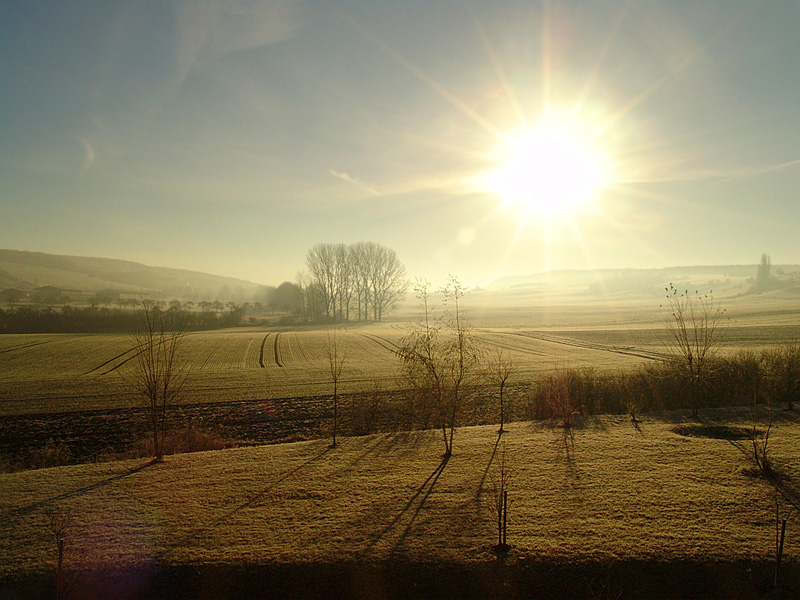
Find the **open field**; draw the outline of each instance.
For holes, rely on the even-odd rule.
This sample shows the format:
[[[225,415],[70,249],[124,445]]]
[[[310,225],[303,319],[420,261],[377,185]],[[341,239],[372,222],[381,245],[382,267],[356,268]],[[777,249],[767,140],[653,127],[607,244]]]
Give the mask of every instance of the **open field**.
[[[664,328],[657,297],[590,296],[577,292],[505,292],[473,292],[464,302],[480,346],[490,352],[501,350],[518,365],[517,379],[523,381],[538,372],[566,366],[608,370],[624,368],[664,357]],[[0,336],[0,415],[11,415],[125,408],[134,403],[123,378],[130,359],[131,338],[124,335],[31,334]],[[255,328],[191,333],[186,340],[186,357],[192,369],[186,388],[186,404],[327,395],[331,393],[326,345],[328,331],[323,328]],[[342,378],[343,392],[397,388],[397,362],[394,352],[415,316],[412,302],[392,322],[345,326],[340,334],[347,347],[347,359]],[[723,296],[720,300],[726,311],[724,352],[765,347],[800,339],[800,300],[791,294],[776,293],[753,296]]]
[[[569,432],[542,422],[514,423],[500,441],[493,425],[458,430],[454,456],[443,462],[440,434],[428,431],[348,438],[335,450],[318,441],[174,456],[161,465],[135,461],[76,466],[0,475],[0,581],[19,581],[51,570],[56,552],[44,516],[48,510],[70,510],[74,520],[68,535],[66,565],[77,598],[90,590],[102,597],[135,597],[165,586],[173,597],[248,597],[280,590],[315,597],[406,597],[413,595],[435,597],[592,597],[592,593],[621,594],[600,597],[699,597],[753,598],[769,587],[774,538],[775,493],[771,484],[753,474],[746,441],[736,433],[749,424],[747,411],[728,409],[708,411],[700,422],[680,414],[650,415],[633,424],[627,417],[588,417]],[[800,501],[800,471],[796,462],[800,423],[795,413],[782,413],[772,430],[772,456],[782,475],[783,511]],[[500,561],[490,549],[496,537],[491,484],[500,455],[505,453],[511,466],[509,555]],[[784,585],[800,590],[796,509],[791,514],[786,547]],[[29,578],[28,591],[33,597],[46,586]],[[250,589],[229,578],[244,569]],[[411,571],[396,581],[401,564]]]
[[[453,458],[443,462],[440,432],[390,433],[350,438],[333,450],[322,440],[171,456],[161,465],[139,460],[89,464],[0,475],[0,579],[27,597],[53,596],[47,573],[54,560],[54,546],[43,517],[48,510],[69,508],[74,517],[66,556],[75,597],[248,597],[269,595],[308,597],[433,597],[752,598],[770,587],[776,493],[769,482],[754,476],[742,428],[749,424],[746,410],[704,408],[701,421],[688,420],[685,413],[651,414],[632,424],[628,416],[586,417],[570,431],[542,422],[514,422],[499,444],[495,425],[458,430]],[[191,333],[184,346],[191,369],[183,406],[186,415],[238,439],[268,440],[280,419],[279,440],[327,435],[330,391],[326,328],[247,328]],[[42,443],[60,427],[68,435],[80,428],[83,439],[124,447],[142,433],[143,421],[129,409],[136,403],[126,383],[132,340],[124,335],[41,335],[0,335],[0,438]],[[467,307],[478,344],[488,352],[501,351],[519,367],[510,389],[526,395],[525,385],[541,371],[569,367],[614,371],[660,360],[664,355],[664,322],[655,299],[528,291],[470,293]],[[348,349],[341,392],[391,395],[398,386],[396,349],[416,313],[408,306],[389,323],[342,326],[337,334]],[[800,303],[789,293],[721,297],[726,312],[724,353],[771,347],[800,339]],[[780,412],[769,446],[781,474],[782,506],[800,505],[800,474],[796,462],[800,423],[794,412]],[[512,464],[510,555],[500,559],[493,553],[492,478],[496,463],[504,451]],[[789,524],[784,585],[800,590],[796,507]],[[355,395],[343,400],[352,408]]]

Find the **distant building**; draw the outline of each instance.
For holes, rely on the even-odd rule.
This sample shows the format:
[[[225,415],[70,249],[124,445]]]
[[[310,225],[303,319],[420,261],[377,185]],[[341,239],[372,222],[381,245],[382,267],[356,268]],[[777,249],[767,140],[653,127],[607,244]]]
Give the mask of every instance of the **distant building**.
[[[30,298],[30,292],[13,288],[8,288],[0,291],[0,302],[11,304],[21,302]]]
[[[95,297],[98,302],[106,304],[116,303],[117,304],[130,301],[141,302],[150,298],[150,294],[144,292],[109,289],[95,291]]]
[[[81,290],[66,288],[61,288],[53,286],[43,286],[34,289],[32,293],[32,298],[37,302],[50,304],[81,300],[84,294]]]

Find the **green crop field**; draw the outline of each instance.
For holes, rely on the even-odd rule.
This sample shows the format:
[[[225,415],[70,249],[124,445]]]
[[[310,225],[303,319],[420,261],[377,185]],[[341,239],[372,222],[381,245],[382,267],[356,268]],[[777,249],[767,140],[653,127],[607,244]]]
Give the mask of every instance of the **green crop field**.
[[[539,597],[668,598],[677,580],[680,597],[750,598],[768,588],[774,542],[775,500],[791,516],[784,571],[790,585],[800,589],[795,534],[800,494],[796,457],[800,425],[794,412],[780,411],[771,430],[770,452],[779,476],[771,482],[755,474],[747,432],[752,426],[747,409],[704,409],[698,421],[681,412],[643,415],[637,423],[626,416],[580,417],[570,430],[545,422],[514,422],[500,444],[495,425],[457,430],[454,456],[443,462],[440,431],[415,431],[346,438],[338,448],[328,448],[328,439],[171,456],[162,464],[124,460],[0,474],[0,578],[25,596],[44,597],[55,554],[45,518],[48,511],[69,509],[73,516],[67,563],[77,597],[248,597],[274,594],[304,597]],[[329,327],[250,327],[189,333],[182,351],[190,371],[182,401],[206,417],[239,411],[233,421],[263,428],[268,441],[326,437],[331,386],[328,351]],[[590,296],[578,291],[477,292],[463,301],[477,345],[489,356],[501,352],[518,367],[512,382],[524,385],[542,372],[572,367],[612,372],[659,361],[665,357],[665,325],[657,296]],[[129,335],[0,335],[0,416],[7,445],[42,445],[53,427],[84,445],[129,444],[140,434],[131,411],[112,412],[138,404],[129,384],[133,353]],[[340,392],[391,391],[399,387],[397,349],[418,315],[411,300],[389,322],[341,325],[334,333],[346,354]],[[776,347],[800,339],[800,301],[786,292],[741,296],[731,289],[718,298],[724,311],[722,354]],[[499,559],[493,552],[492,482],[498,459],[504,452],[513,468],[509,556]],[[329,593],[342,578],[352,587]]]
[[[580,292],[484,292],[471,292],[463,301],[479,347],[488,353],[502,352],[519,367],[515,377],[522,381],[538,372],[565,367],[592,367],[601,371],[625,368],[664,357],[664,315],[659,309],[660,298],[649,296],[588,296]],[[186,338],[185,355],[191,371],[185,390],[185,403],[219,402],[323,395],[331,393],[327,349],[328,329],[316,327],[278,328],[253,327],[192,333]],[[134,401],[125,377],[131,357],[131,338],[123,335],[75,335],[30,334],[0,336],[0,415],[92,410],[129,407]],[[397,388],[397,360],[394,352],[417,315],[410,299],[392,322],[364,325],[343,325],[337,334],[348,352],[342,378],[342,392]],[[738,296],[731,291],[718,299],[725,310],[723,352],[762,348],[800,339],[800,301],[796,295],[784,293]]]

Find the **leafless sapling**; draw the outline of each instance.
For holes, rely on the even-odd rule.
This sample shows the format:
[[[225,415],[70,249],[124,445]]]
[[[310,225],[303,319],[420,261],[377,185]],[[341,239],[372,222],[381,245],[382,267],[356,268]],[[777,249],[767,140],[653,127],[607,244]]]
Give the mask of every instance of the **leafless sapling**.
[[[163,460],[168,414],[179,401],[189,372],[189,363],[183,352],[187,323],[184,314],[176,311],[164,311],[152,304],[145,305],[138,315],[132,340],[132,349],[133,355],[132,366],[128,376],[135,391],[145,402],[147,420],[152,433],[153,457],[158,463]]]
[[[506,552],[509,548],[507,541],[508,507],[509,507],[508,495],[509,489],[512,479],[512,473],[505,447],[500,450],[494,469],[490,475],[493,493],[493,511],[496,518],[497,534],[497,543],[494,548],[498,552]]]
[[[337,329],[327,331],[326,349],[329,363],[329,371],[333,388],[333,427],[331,447],[336,447],[337,443],[337,435],[339,422],[338,405],[338,391],[343,369],[347,359],[347,345],[341,338]]]
[[[702,390],[710,363],[721,341],[722,331],[721,327],[724,311],[714,300],[712,291],[702,295],[696,291],[692,294],[688,290],[680,291],[671,284],[666,290],[666,303],[660,306],[664,314],[667,333],[667,349],[676,365],[681,369],[688,383],[693,417],[697,417]]]
[[[461,300],[465,292],[458,280],[451,277],[443,291],[449,310],[444,317],[434,318],[430,303],[429,284],[425,282],[418,282],[414,289],[422,303],[422,317],[402,340],[396,355],[400,358],[402,375],[414,397],[426,399],[433,407],[437,426],[442,432],[446,457],[452,454],[454,434],[463,404],[474,389],[475,380],[478,375],[480,354],[473,338],[471,330],[464,316]]]
[[[492,384],[497,386],[499,393],[499,423],[500,421],[499,433],[504,433],[505,415],[505,399],[504,394],[506,386],[509,380],[517,371],[517,366],[510,357],[505,356],[501,349],[495,353],[489,356],[485,372],[487,380]]]

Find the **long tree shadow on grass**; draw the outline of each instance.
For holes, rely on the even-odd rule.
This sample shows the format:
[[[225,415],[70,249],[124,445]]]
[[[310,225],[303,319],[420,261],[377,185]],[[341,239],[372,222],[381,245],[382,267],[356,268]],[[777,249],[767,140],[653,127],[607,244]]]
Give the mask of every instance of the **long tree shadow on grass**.
[[[268,485],[252,496],[246,501],[228,511],[208,524],[199,526],[194,531],[171,543],[170,546],[179,546],[194,538],[196,538],[208,530],[218,526],[225,522],[241,511],[254,506],[268,494],[284,482],[300,472],[305,468],[323,457],[334,449],[327,445],[322,451],[309,458],[299,465],[286,471],[275,479]]]
[[[479,500],[483,492],[484,485],[498,450],[501,439],[504,432],[499,432],[491,455],[486,467],[483,472],[478,484],[474,497],[475,501]]]
[[[408,521],[394,546],[395,551],[402,545],[409,533],[418,515],[434,488],[441,474],[444,470],[450,458],[450,455],[444,455],[441,462],[416,491],[393,520],[378,533],[367,545],[361,553],[363,557],[392,531],[401,526],[402,518],[407,517]]]
[[[358,466],[361,462],[367,458],[391,452],[395,454],[397,460],[400,460],[402,456],[414,454],[418,448],[422,439],[431,433],[427,430],[420,431],[400,432],[385,434],[378,434],[373,439],[368,442],[364,443],[364,449],[349,461],[349,467],[352,469]],[[345,443],[352,443],[360,438],[352,438]]]
[[[747,461],[753,463],[752,467],[744,472],[763,477],[766,482],[773,486],[778,493],[796,509],[800,511],[800,480],[779,465],[772,461],[768,472],[761,472],[755,464],[753,442],[753,434],[760,436],[766,432],[762,429],[753,430],[752,426],[731,425],[706,417],[700,416],[701,424],[686,424],[672,428],[673,433],[686,437],[701,437],[724,440],[740,451]],[[796,417],[792,415],[784,415],[779,413],[774,416],[774,422],[796,422]]]
[[[81,495],[104,487],[142,471],[157,463],[153,459],[142,464],[92,484],[87,485],[82,487],[31,503],[27,505],[10,510],[0,516],[0,524],[4,524],[16,517],[27,515],[38,509],[43,508],[53,503],[73,498]]]

